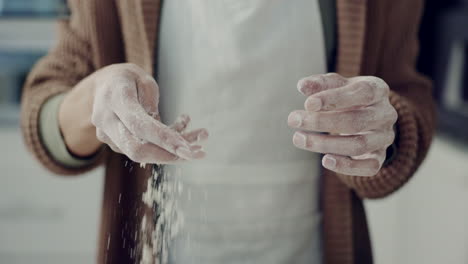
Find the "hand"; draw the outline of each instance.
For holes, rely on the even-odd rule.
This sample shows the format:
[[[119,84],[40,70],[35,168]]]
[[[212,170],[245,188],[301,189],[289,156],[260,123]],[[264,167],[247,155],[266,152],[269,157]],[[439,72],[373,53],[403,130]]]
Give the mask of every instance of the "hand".
[[[153,78],[136,65],[130,64],[115,64],[104,68],[96,72],[85,82],[74,90],[91,90],[92,105],[89,117],[84,119],[90,120],[95,129],[95,138],[108,145],[113,151],[124,154],[134,161],[142,163],[171,163],[182,160],[202,159],[205,155],[201,147],[195,143],[207,138],[208,132],[204,129],[198,129],[187,133],[185,130],[190,120],[189,116],[181,116],[173,125],[168,127],[160,122],[158,113],[159,87]],[[84,132],[73,138],[84,137]],[[84,145],[88,142],[80,142]],[[63,119],[65,124],[67,119]]]
[[[165,163],[183,160],[202,159],[205,155],[200,145],[191,145],[198,140],[205,139],[208,135],[206,129],[200,129],[189,132],[183,133],[190,120],[188,116],[183,116],[170,127],[163,124],[158,119],[159,87],[153,78],[135,65],[123,64],[106,69],[97,80],[92,117],[92,122],[96,127],[97,138],[110,146],[113,150],[124,154],[134,161],[144,163]]]
[[[397,119],[397,112],[389,101],[389,87],[382,79],[370,76],[365,76],[346,78],[334,73],[306,77],[298,82],[298,88],[301,93],[308,97],[305,102],[305,110],[298,110],[291,112],[288,118],[288,126],[301,130],[294,133],[293,140],[294,145],[302,149],[325,154],[322,161],[324,167],[337,173],[356,176],[372,176],[378,173],[386,157],[386,148],[393,143],[395,137],[393,127]],[[326,134],[313,132],[328,132]]]

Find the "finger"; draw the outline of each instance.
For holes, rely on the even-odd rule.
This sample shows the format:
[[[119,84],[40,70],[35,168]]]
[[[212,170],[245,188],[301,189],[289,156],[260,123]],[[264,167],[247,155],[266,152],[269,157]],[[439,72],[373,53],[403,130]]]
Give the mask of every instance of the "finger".
[[[302,79],[298,81],[297,88],[301,93],[307,96],[326,90],[338,88],[347,84],[348,80],[344,77],[336,73],[329,73],[325,74],[321,74],[309,76]]]
[[[169,127],[180,133],[187,128],[188,125],[190,121],[190,117],[187,115],[182,115],[177,118],[177,120]]]
[[[141,139],[132,134],[124,125],[121,121],[116,120],[114,129],[112,129],[106,133],[109,137],[122,152],[132,160],[136,162],[143,163],[171,163],[184,158],[173,154],[163,149],[158,146]],[[194,158],[204,158],[204,151],[197,150]]]
[[[288,125],[293,128],[310,131],[319,132],[324,132],[346,134],[355,134],[366,131],[377,130],[381,128],[383,122],[385,122],[383,114],[371,107],[362,109],[343,112],[311,112],[300,110],[293,111],[288,117]]]
[[[111,108],[129,131],[137,137],[148,141],[164,149],[173,154],[188,160],[195,158],[194,153],[191,152],[189,144],[179,133],[171,129],[157,120],[151,117],[143,108],[136,98],[136,88],[129,86],[121,87],[121,94],[115,93],[118,98],[111,100],[112,103]]]
[[[357,160],[374,159],[378,160],[380,164],[384,164],[383,163],[386,157],[386,148],[383,148],[372,152],[357,156],[353,156],[351,157],[355,160]]]
[[[173,154],[168,152],[161,148],[153,144],[147,142],[136,137],[116,118],[113,128],[109,131],[107,133],[109,137],[121,151],[124,154],[133,161],[141,163],[147,163],[151,164],[153,163],[172,162],[181,158]]]
[[[309,96],[305,103],[305,109],[309,111],[321,111],[339,110],[369,106],[381,101],[386,97],[388,97],[389,91],[388,85],[380,78],[370,76],[368,77],[360,77],[352,78],[348,85],[335,89],[325,90]]]
[[[374,131],[369,133],[357,135],[349,135],[345,136],[337,135],[330,135],[313,133],[302,131],[296,131],[293,137],[293,142],[296,147],[314,152],[326,154],[334,154],[346,156],[358,156],[373,152],[379,149],[386,148],[391,145],[394,139],[394,133],[392,129],[388,131]]]
[[[335,172],[342,174],[353,176],[372,176],[376,175],[379,171],[382,165],[385,158],[385,150],[379,150],[374,153],[368,157],[364,159],[356,159],[345,156],[330,154],[325,155],[322,160],[322,165],[326,168]]]
[[[203,147],[199,145],[192,145],[191,148],[192,151],[196,151],[203,150]]]
[[[199,129],[188,132],[182,134],[182,135],[189,143],[200,142],[201,142],[207,139],[209,135],[207,130],[205,129]]]
[[[101,129],[97,128],[96,131],[96,135],[98,140],[108,145],[112,150],[113,151],[117,153],[123,153],[112,141]]]

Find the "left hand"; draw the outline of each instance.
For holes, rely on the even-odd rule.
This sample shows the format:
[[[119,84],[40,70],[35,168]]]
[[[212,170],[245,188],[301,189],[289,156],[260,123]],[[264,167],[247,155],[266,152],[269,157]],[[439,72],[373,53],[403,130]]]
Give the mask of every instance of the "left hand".
[[[363,76],[347,78],[335,73],[328,73],[304,78],[298,82],[298,88],[301,93],[308,97],[305,102],[305,110],[298,110],[291,112],[288,118],[288,125],[299,130],[294,133],[293,140],[294,145],[302,149],[325,154],[322,161],[324,167],[337,173],[356,176],[372,176],[378,173],[386,157],[386,148],[393,143],[395,136],[393,128],[398,116],[396,111],[389,101],[389,87],[382,79],[371,76]],[[328,132],[326,134],[313,132]]]

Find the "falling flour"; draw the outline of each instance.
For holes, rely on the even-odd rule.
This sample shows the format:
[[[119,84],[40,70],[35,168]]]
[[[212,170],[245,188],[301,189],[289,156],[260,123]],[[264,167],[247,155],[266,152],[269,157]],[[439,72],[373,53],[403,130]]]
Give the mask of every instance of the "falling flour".
[[[183,189],[181,181],[170,181],[166,180],[168,175],[160,169],[153,169],[152,177],[148,179],[146,192],[143,193],[142,198],[143,203],[151,208],[155,208],[155,212],[156,224],[152,227],[148,229],[148,225],[153,223],[148,223],[146,217],[143,217],[141,225],[142,239],[143,237],[142,255],[140,260],[140,264],[164,264],[168,262],[168,251],[171,241],[179,231],[184,224],[184,218],[182,213],[179,209],[178,204],[174,199],[174,195],[180,194]],[[181,174],[180,169],[176,169],[174,173]]]

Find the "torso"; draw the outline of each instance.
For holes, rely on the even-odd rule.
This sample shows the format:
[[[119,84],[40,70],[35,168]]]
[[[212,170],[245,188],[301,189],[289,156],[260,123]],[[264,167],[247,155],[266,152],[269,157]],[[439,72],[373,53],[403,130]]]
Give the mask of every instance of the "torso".
[[[160,27],[157,76],[161,91],[160,109],[164,123],[171,123],[179,114],[186,113],[191,115],[194,126],[208,128],[211,137],[204,145],[208,155],[204,160],[166,167],[169,181],[180,181],[183,191],[172,198],[185,219],[170,249],[170,263],[320,263],[320,211],[318,207],[318,186],[319,170],[318,155],[295,148],[292,144],[292,131],[285,122],[290,111],[303,108],[305,98],[296,91],[296,81],[302,77],[325,72],[325,55],[318,1],[298,0],[288,4],[279,0],[269,1],[229,0],[213,2],[173,0],[164,2]]]

